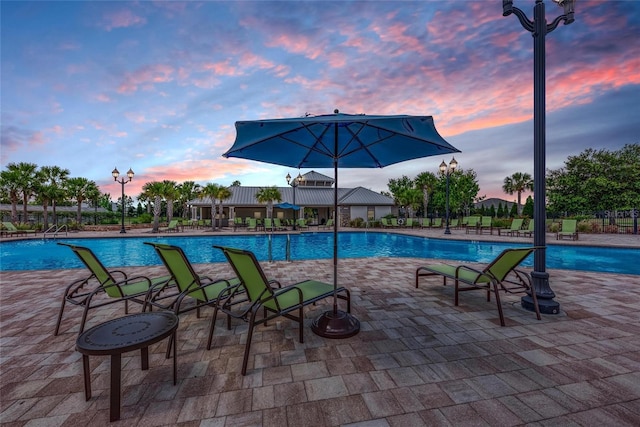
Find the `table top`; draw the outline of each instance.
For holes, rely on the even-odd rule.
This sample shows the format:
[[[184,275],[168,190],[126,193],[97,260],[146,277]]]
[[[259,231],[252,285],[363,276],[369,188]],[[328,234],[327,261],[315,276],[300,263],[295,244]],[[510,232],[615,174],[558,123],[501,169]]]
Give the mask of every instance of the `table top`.
[[[178,328],[178,318],[173,312],[147,312],[130,315],[111,320],[97,325],[82,333],[77,339],[76,348],[79,352],[89,355],[112,354],[117,354],[144,348],[171,335]]]

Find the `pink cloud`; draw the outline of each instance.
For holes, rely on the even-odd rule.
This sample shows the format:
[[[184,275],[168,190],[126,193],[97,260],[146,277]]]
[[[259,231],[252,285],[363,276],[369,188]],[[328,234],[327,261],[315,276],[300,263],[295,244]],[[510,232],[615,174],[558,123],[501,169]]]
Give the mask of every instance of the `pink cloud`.
[[[161,83],[166,83],[172,81],[175,71],[172,66],[164,64],[156,64],[143,67],[125,76],[124,81],[119,86],[117,90],[120,93],[132,93],[137,91],[141,85],[143,89],[151,90],[154,84]]]
[[[108,13],[103,17],[103,21],[101,25],[108,31],[117,28],[124,28],[134,26],[140,26],[146,24],[146,18],[138,16],[130,10],[126,9],[119,11]]]

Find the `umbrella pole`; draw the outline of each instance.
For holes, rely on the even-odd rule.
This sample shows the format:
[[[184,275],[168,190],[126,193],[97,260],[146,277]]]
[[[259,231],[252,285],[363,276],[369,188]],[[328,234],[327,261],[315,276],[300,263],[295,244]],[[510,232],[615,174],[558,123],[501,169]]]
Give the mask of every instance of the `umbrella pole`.
[[[338,310],[337,301],[338,252],[338,216],[337,212],[338,206],[338,127],[337,123],[333,125],[335,130],[334,141],[335,145],[333,162],[334,166],[334,224],[333,259],[334,280],[333,307],[333,311],[327,311],[322,314],[312,322],[311,328],[314,333],[322,337],[335,339],[346,338],[356,335],[360,329],[360,321],[349,313]]]

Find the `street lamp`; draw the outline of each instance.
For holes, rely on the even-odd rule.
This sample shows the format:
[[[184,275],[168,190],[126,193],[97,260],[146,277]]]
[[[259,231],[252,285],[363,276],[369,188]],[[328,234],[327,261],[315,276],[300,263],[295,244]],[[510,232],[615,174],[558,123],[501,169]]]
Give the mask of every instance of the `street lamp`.
[[[552,32],[563,21],[566,26],[574,21],[574,10],[575,0],[552,0],[564,9],[564,14],[555,18],[551,24],[546,24],[545,13],[545,6],[543,0],[536,0],[534,8],[534,21],[529,20],[523,11],[513,6],[513,0],[503,0],[503,16],[515,14],[523,27],[533,35],[534,43],[534,85],[533,89],[534,95],[534,239],[536,250],[534,254],[534,269],[531,276],[541,312],[548,314],[559,314],[559,303],[553,300],[555,296],[549,285],[549,276],[546,271],[546,221],[545,150],[546,146],[545,135],[546,130],[545,123],[545,34]],[[534,307],[532,296],[526,296],[521,298],[521,304],[525,309],[533,311]]]
[[[286,180],[288,185],[290,185],[293,189],[293,205],[296,205],[296,189],[300,184],[303,180],[303,178],[299,172],[299,174],[293,181],[289,173],[286,176]],[[297,230],[297,220],[295,217],[295,213],[294,215],[293,231]],[[294,211],[295,212],[295,208]]]
[[[444,234],[451,234],[449,226],[449,217],[450,185],[450,176],[455,170],[459,163],[453,157],[448,166],[444,161],[440,164],[439,169],[442,174],[446,174],[446,210],[445,214],[446,216],[445,221],[446,225]]]
[[[125,195],[124,188],[125,184],[131,181],[134,177],[134,173],[130,167],[127,173],[128,181],[124,177],[120,180],[117,180],[120,174],[117,168],[113,168],[112,175],[115,181],[120,183],[122,187],[122,206],[121,229],[120,234],[126,233],[125,226],[125,205],[126,207],[125,199]]]

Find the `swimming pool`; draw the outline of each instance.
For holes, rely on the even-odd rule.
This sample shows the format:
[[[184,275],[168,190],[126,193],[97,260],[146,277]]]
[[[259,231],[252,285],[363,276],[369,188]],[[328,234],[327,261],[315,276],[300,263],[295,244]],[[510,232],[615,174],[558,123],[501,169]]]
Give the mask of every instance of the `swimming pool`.
[[[162,264],[152,247],[142,244],[146,241],[181,246],[192,263],[225,262],[221,252],[213,248],[214,244],[252,250],[260,261],[279,260],[330,259],[333,255],[333,233],[303,233],[287,235],[216,235],[183,237],[175,236],[163,236],[45,240],[35,239],[0,243],[0,271],[33,270],[47,270],[84,268],[68,248],[57,245],[57,241],[90,247],[107,267],[158,265]],[[422,237],[401,234],[374,232],[342,232],[338,234],[339,258],[387,257],[407,257],[430,258],[477,262],[490,262],[505,248],[529,245],[508,242],[464,241]],[[632,274],[640,274],[640,249],[592,247],[563,245],[549,245],[547,251],[547,268],[551,268]],[[533,257],[529,257],[522,265],[533,266]],[[290,239],[290,252],[287,258],[287,239]]]

